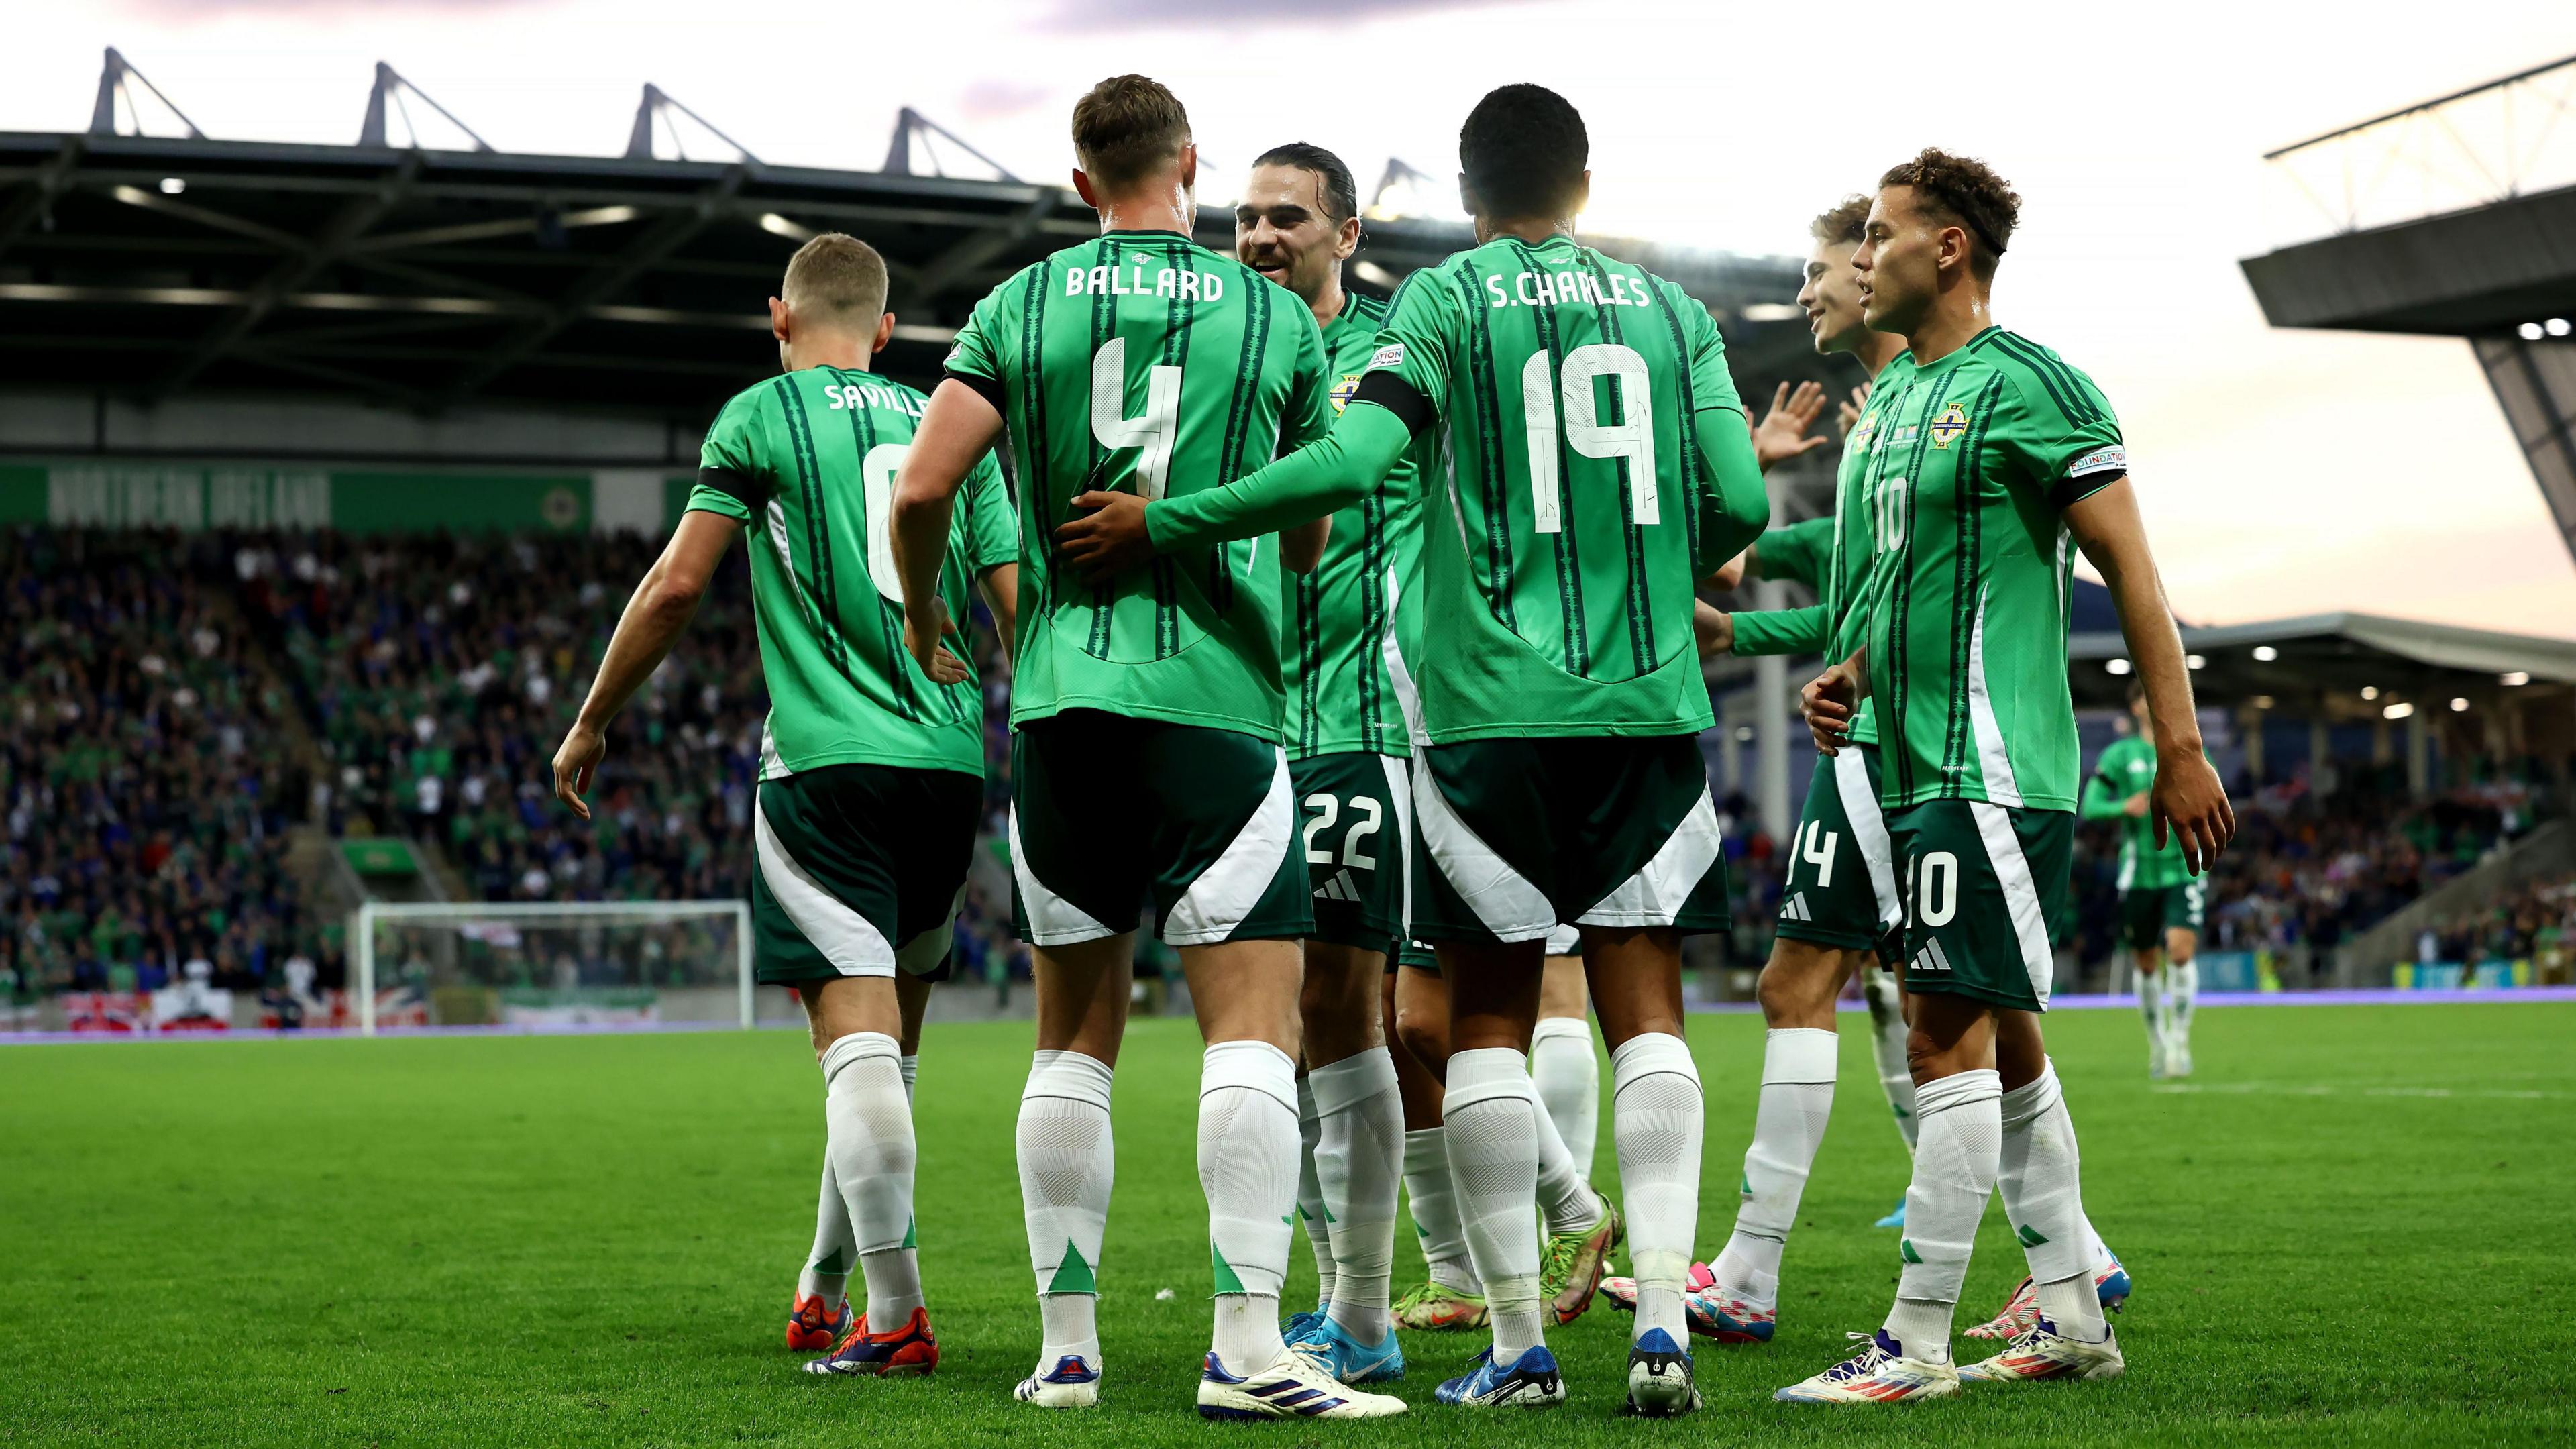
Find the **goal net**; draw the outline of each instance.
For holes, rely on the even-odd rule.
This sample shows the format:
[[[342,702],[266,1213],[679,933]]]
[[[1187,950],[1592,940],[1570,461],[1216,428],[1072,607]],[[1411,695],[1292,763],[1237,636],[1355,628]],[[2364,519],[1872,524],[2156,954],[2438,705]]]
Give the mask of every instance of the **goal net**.
[[[754,986],[749,906],[740,900],[684,902],[520,903],[368,903],[353,915],[350,936],[351,983],[361,1031],[426,1027],[565,1028],[676,1025],[753,1025]]]

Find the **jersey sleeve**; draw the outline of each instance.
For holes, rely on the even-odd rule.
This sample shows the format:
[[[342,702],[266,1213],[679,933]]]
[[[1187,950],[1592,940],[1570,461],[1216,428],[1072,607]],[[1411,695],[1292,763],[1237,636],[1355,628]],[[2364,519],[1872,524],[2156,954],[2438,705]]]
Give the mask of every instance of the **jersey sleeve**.
[[[956,334],[942,368],[946,375],[958,379],[1000,408],[1005,378],[1002,360],[1015,330],[1010,324],[1011,300],[1015,289],[1025,284],[1025,271],[1003,282],[977,304]]]
[[[1746,413],[1727,364],[1722,334],[1705,307],[1684,294],[1672,301],[1683,320],[1689,347],[1689,369],[1693,410],[1700,411],[1721,408]]]
[[[1449,397],[1453,348],[1465,330],[1457,298],[1438,270],[1424,270],[1410,275],[1397,291],[1362,374],[1361,387],[1366,396],[1372,374],[1386,374],[1418,395],[1428,412],[1422,419],[1406,418],[1416,432],[1440,419]]]
[[[1835,520],[1828,515],[1765,531],[1755,544],[1760,573],[1766,579],[1792,580],[1821,590],[1823,572],[1830,558]]]
[[[965,539],[965,555],[972,571],[979,576],[988,569],[1018,562],[1019,546],[1016,512],[994,453],[988,452],[969,471],[965,485],[965,504],[960,516]]]
[[[1298,305],[1293,311],[1304,323],[1296,343],[1297,355],[1288,406],[1283,417],[1275,456],[1283,456],[1330,433],[1337,415],[1331,399],[1331,380],[1321,332],[1308,309]]]
[[[715,512],[748,524],[769,499],[769,477],[761,453],[765,431],[761,414],[766,385],[745,391],[729,401],[709,429],[702,444],[699,477],[688,498],[686,509]]]
[[[2127,475],[2124,440],[2108,400],[2088,376],[2036,349],[2027,357],[2017,357],[2027,368],[2019,383],[2017,426],[1994,430],[1994,441],[2015,451],[2034,484],[2043,490],[2052,506],[2063,509]]]
[[[1824,653],[1828,642],[1828,622],[1823,604],[1794,609],[1738,612],[1731,616],[1734,629],[1732,653],[1740,657]]]

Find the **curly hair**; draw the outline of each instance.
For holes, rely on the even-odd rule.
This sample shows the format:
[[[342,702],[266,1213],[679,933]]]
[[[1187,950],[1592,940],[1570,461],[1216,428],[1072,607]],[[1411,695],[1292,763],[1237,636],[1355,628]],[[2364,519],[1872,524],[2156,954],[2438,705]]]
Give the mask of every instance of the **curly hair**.
[[[1971,267],[1980,279],[1990,279],[2016,225],[2021,200],[2004,179],[1983,161],[1928,147],[1913,158],[1889,169],[1880,180],[1881,187],[1906,186],[1914,190],[1920,203],[1941,219],[1963,226],[1978,243],[1971,255]]]
[[[1491,216],[1503,218],[1562,217],[1578,206],[1588,159],[1588,134],[1578,111],[1558,93],[1535,84],[1519,83],[1498,87],[1480,100],[1463,124],[1460,136],[1460,163],[1468,184]]]

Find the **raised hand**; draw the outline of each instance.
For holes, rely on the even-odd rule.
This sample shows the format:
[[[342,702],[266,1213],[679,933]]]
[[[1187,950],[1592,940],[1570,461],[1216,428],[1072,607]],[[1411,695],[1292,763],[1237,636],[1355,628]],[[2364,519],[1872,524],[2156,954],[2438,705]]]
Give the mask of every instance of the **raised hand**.
[[[1820,435],[1809,437],[1809,430],[1822,410],[1825,394],[1822,386],[1812,381],[1802,381],[1793,392],[1789,383],[1780,383],[1771,406],[1752,433],[1758,465],[1766,471],[1776,463],[1826,445],[1829,440]]]

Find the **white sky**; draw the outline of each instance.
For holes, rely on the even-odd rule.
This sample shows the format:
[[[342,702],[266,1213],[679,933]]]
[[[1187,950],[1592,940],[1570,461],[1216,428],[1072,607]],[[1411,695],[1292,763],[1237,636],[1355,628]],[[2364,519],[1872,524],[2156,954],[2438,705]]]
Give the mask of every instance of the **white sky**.
[[[1506,80],[1538,80],[1569,95],[1591,129],[1597,230],[1753,252],[1803,252],[1806,218],[1927,142],[1986,157],[2023,193],[2023,225],[1997,287],[1998,316],[2095,375],[2122,415],[2152,534],[2179,612],[2210,623],[2345,608],[2576,636],[2576,572],[2465,343],[2266,329],[2235,260],[2330,228],[2265,173],[2263,149],[2576,51],[2576,7],[2559,0],[2459,0],[2393,24],[2321,23],[2317,6],[2260,0],[2092,8],[2017,0],[1934,8],[1856,0],[1752,8],[1644,0],[1443,4],[1427,0],[871,0],[835,5],[607,0],[64,0],[19,7],[0,58],[0,130],[75,130],[87,124],[101,48],[114,43],[214,137],[353,142],[375,60],[386,59],[504,150],[610,154],[622,149],[641,83],[653,80],[771,161],[875,169],[901,104],[938,118],[1026,178],[1062,175],[1070,102],[1102,75],[1137,69],[1170,83],[1188,105],[1211,169],[1202,200],[1221,201],[1245,157],[1286,138],[1334,147],[1369,187],[1390,153],[1438,176],[1455,172],[1455,128],[1478,94]]]

